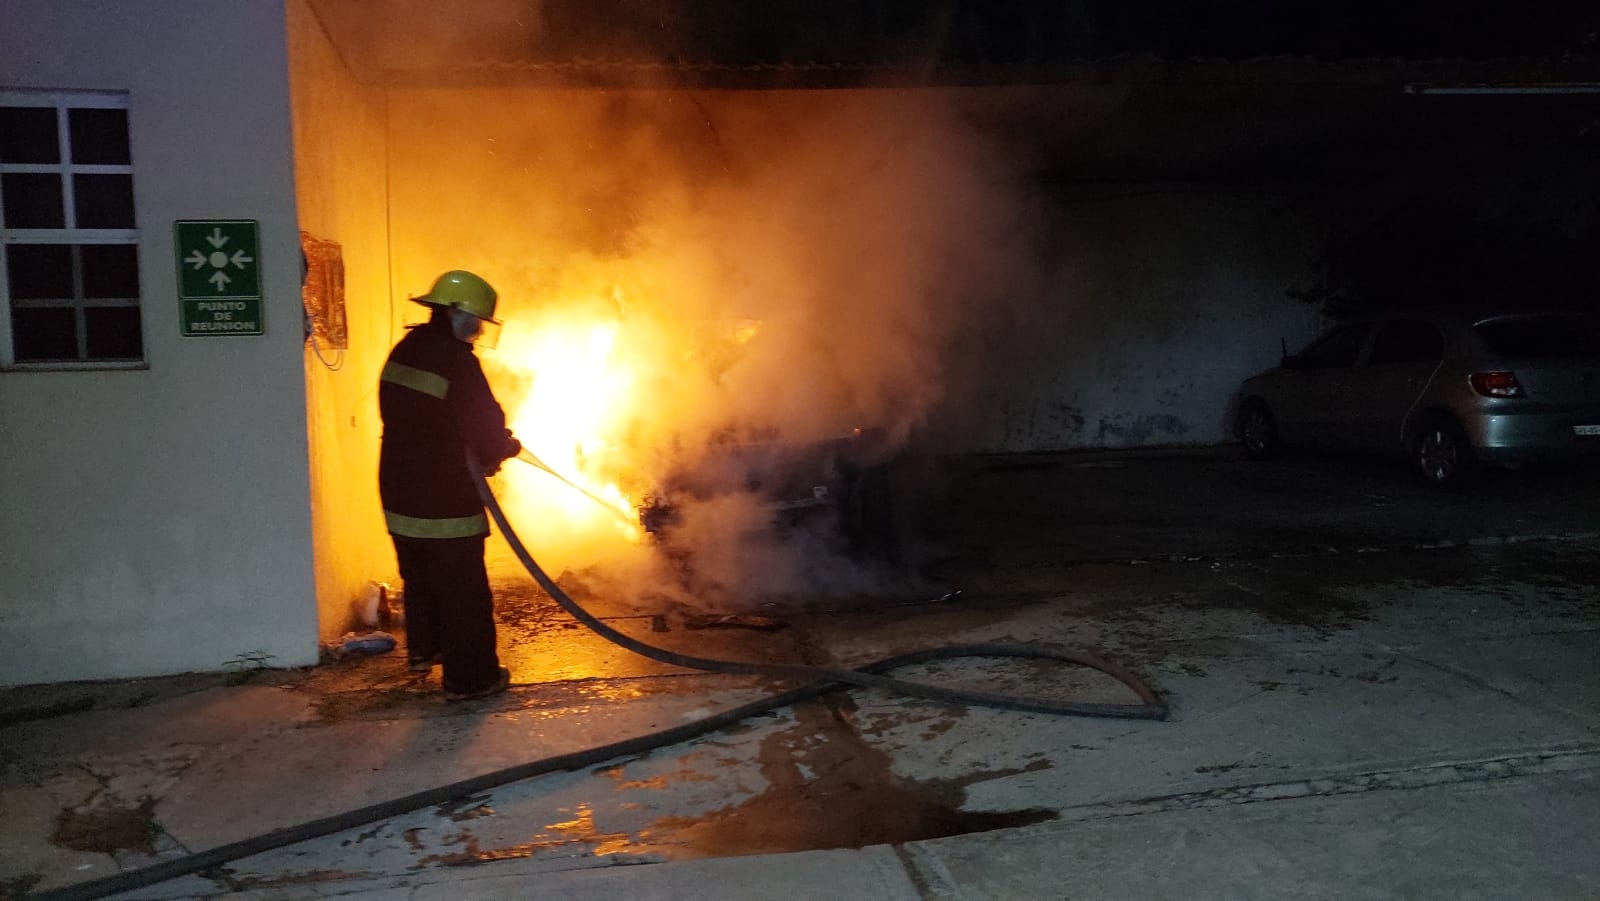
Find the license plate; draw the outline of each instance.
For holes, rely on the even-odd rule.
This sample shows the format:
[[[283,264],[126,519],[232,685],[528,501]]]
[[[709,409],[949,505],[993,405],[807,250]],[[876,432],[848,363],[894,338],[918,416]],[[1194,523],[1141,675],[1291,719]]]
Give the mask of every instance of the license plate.
[[[1600,425],[1575,425],[1572,430],[1576,436],[1600,436]]]

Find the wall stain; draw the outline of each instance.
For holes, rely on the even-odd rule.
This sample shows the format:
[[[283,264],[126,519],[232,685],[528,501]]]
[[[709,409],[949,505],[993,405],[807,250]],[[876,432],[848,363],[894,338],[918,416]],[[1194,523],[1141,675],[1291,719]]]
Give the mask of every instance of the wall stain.
[[[1165,414],[1154,414],[1135,417],[1130,421],[1122,415],[1104,416],[1098,421],[1097,442],[1113,437],[1120,444],[1131,446],[1140,446],[1164,443],[1163,439],[1168,439],[1184,435],[1193,430],[1190,424],[1176,416]]]

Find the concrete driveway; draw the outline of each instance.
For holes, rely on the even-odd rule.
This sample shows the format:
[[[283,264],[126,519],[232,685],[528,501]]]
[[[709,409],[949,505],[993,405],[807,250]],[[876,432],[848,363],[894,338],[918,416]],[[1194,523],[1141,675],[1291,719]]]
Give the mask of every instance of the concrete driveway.
[[[765,611],[761,628],[709,626],[689,613],[597,598],[609,623],[664,646],[729,657],[854,665],[892,653],[953,642],[1048,642],[1095,649],[1155,682],[1172,706],[1169,722],[1082,719],[925,703],[871,691],[842,692],[778,710],[688,743],[489,790],[149,888],[131,897],[698,898],[1600,898],[1600,518],[1600,478],[1588,470],[1529,470],[1493,479],[1476,494],[1434,494],[1382,463],[1305,459],[1250,465],[1226,450],[960,461],[907,468],[902,481],[911,590]],[[237,685],[206,676],[8,692],[0,711],[0,891],[8,897],[49,890],[480,773],[685,722],[774,689],[756,680],[688,673],[630,656],[573,627],[526,583],[502,583],[502,645],[518,682],[507,696],[450,707],[393,657],[358,659],[299,673],[262,673]],[[922,665],[899,675],[991,690],[1096,700],[1129,700],[1120,685],[1090,671],[986,658]],[[962,588],[960,597],[931,603],[929,588]]]

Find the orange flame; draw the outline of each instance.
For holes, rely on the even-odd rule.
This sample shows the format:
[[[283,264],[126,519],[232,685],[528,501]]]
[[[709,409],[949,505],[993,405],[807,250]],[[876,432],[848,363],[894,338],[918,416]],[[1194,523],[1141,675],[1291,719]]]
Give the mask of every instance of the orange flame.
[[[508,423],[525,447],[558,474],[610,505],[604,510],[590,497],[533,468],[510,460],[503,471],[508,485],[508,509],[514,519],[548,519],[558,515],[568,531],[617,534],[635,543],[641,538],[632,499],[607,475],[618,467],[613,437],[633,404],[634,370],[615,353],[619,323],[570,316],[547,318],[513,338],[510,328],[495,358],[527,388],[518,398],[509,390]]]

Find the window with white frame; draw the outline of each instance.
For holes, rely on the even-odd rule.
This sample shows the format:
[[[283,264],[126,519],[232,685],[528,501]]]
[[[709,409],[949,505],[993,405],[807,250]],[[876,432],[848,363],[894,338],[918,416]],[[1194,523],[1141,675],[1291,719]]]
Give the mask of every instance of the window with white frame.
[[[135,364],[143,361],[138,249],[129,136],[127,95],[117,93],[0,91],[0,283],[0,364],[16,367],[69,368]]]

